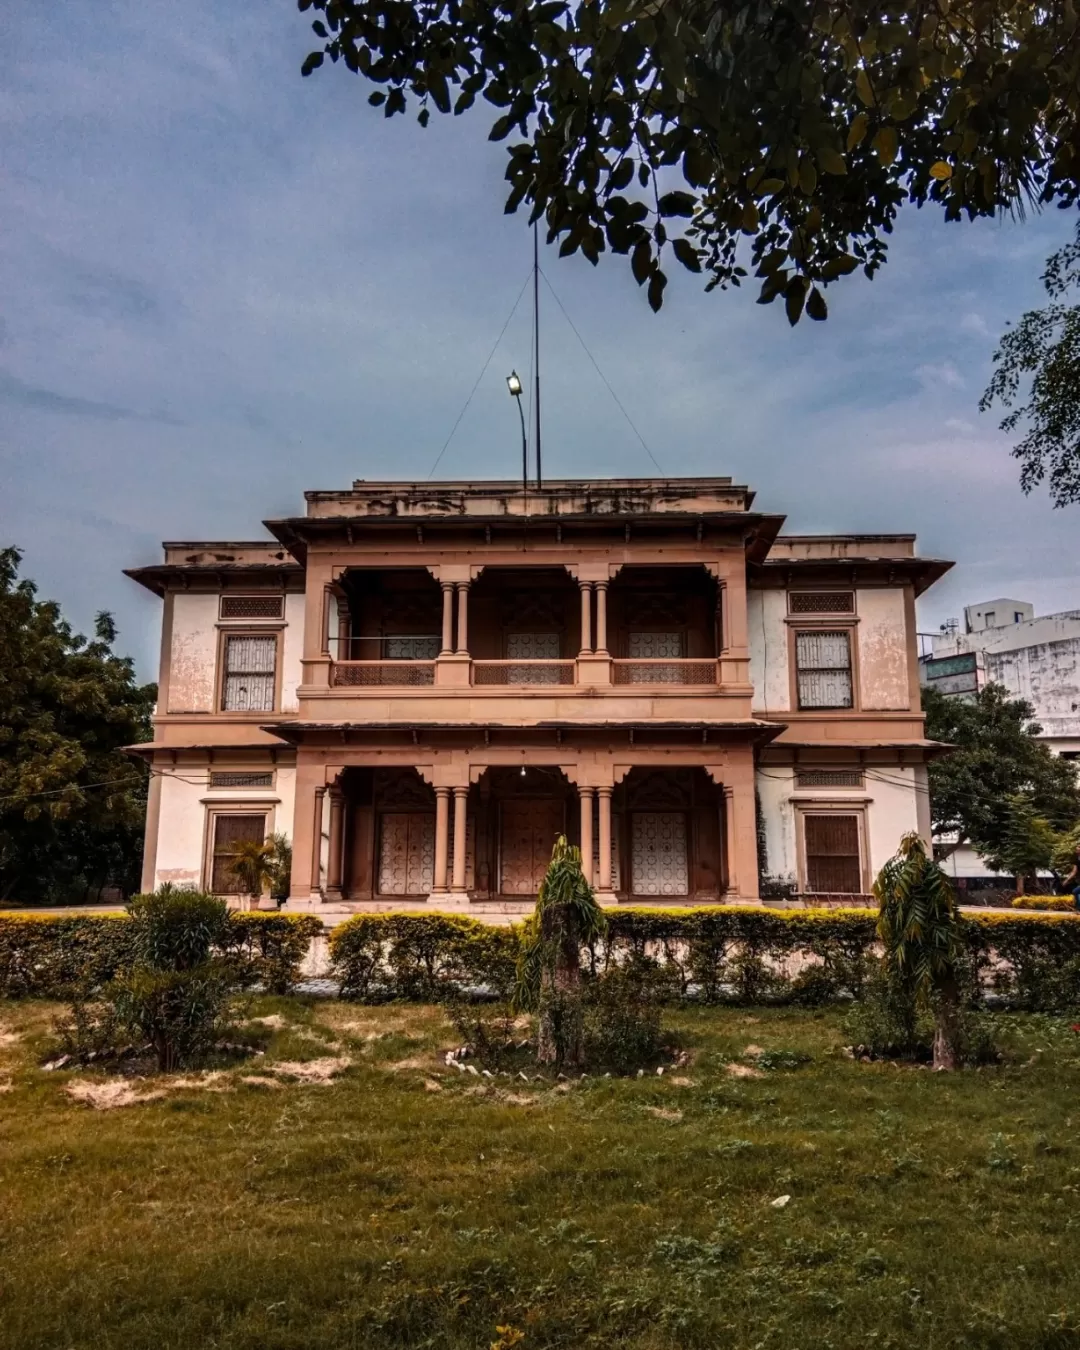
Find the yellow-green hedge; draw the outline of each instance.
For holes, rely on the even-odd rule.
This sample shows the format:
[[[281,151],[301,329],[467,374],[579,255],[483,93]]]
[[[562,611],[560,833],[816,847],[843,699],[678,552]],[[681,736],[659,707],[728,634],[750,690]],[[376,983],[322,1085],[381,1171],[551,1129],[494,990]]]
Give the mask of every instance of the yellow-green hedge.
[[[1061,896],[1051,895],[1016,895],[1011,902],[1012,908],[1034,911],[1075,912],[1077,908],[1075,899],[1070,895]]]
[[[94,988],[106,982],[132,961],[131,927],[127,915],[47,916],[33,917],[21,914],[0,916],[0,997],[63,997],[75,988]],[[296,916],[255,912],[230,914],[226,937],[219,954],[231,960],[243,985],[259,984],[272,992],[285,993],[298,982],[301,963],[314,937],[324,930],[316,915]]]

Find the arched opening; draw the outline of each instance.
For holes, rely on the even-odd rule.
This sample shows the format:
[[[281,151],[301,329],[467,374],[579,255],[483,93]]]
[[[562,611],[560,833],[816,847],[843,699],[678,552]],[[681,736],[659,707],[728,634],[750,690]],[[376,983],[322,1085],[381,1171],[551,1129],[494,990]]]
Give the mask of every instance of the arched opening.
[[[476,894],[485,898],[495,896],[518,900],[534,899],[548,865],[554,843],[561,833],[578,843],[579,814],[576,789],[557,767],[527,765],[488,767],[480,779],[470,803],[476,823]]]
[[[723,793],[703,769],[688,767],[658,768],[640,767],[633,769],[616,791],[613,803],[613,850],[616,860],[615,888],[624,898],[654,902],[679,900],[714,901],[726,890]]]

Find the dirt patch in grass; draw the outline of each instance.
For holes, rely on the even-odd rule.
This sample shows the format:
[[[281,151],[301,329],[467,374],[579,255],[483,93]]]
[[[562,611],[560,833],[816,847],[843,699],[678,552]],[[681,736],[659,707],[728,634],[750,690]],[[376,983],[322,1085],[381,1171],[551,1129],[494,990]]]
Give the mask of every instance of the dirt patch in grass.
[[[327,1084],[352,1064],[351,1058],[344,1056],[321,1058],[309,1061],[286,1061],[267,1066],[270,1071],[305,1084]]]
[[[683,1113],[681,1110],[661,1107],[645,1107],[647,1113],[659,1119],[675,1123],[681,1122],[683,1118]]]
[[[0,1048],[10,1046],[15,1044],[22,1040],[22,1033],[0,1026]]]
[[[8,1078],[0,1079],[0,1094],[11,1092],[14,1088],[14,1084],[12,1080]]]
[[[428,1056],[413,1056],[402,1060],[379,1066],[389,1072],[397,1073],[411,1071],[422,1071],[429,1072],[432,1067],[432,1058]]]
[[[132,1080],[93,1081],[75,1079],[65,1085],[65,1092],[75,1100],[96,1110],[116,1109],[162,1098],[167,1094],[162,1090],[141,1091]]]
[[[279,1080],[268,1075],[253,1074],[241,1076],[240,1082],[250,1085],[265,1087],[277,1090],[283,1089],[286,1085]]]
[[[270,1028],[272,1030],[280,1030],[284,1028],[289,1024],[285,1018],[279,1014],[271,1014],[250,1019],[252,1023]]]
[[[765,1076],[762,1070],[752,1066],[734,1062],[730,1062],[725,1067],[725,1072],[733,1077],[740,1078],[760,1078]]]

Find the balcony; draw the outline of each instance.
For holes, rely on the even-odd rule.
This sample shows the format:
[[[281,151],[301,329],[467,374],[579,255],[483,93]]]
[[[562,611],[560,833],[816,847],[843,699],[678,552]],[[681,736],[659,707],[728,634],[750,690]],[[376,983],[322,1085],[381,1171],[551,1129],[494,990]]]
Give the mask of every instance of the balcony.
[[[577,682],[576,673],[576,664],[575,660],[540,659],[536,660],[472,660],[471,665],[471,683],[476,686],[531,686],[573,685]]]
[[[636,686],[647,685],[706,686],[719,684],[718,662],[714,659],[650,658],[616,659],[611,662],[612,672],[611,684],[619,686]]]
[[[435,685],[436,662],[417,660],[332,660],[330,666],[330,688],[388,687],[405,688]]]

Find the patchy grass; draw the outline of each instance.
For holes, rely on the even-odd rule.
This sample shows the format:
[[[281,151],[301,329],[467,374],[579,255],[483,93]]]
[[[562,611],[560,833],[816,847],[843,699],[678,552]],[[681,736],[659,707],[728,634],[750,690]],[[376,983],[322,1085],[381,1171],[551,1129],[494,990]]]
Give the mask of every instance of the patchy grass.
[[[690,1062],[662,1076],[558,1082],[477,1076],[446,1067],[442,1053],[458,1039],[439,1009],[258,999],[252,1015],[264,1055],[213,1073],[116,1080],[87,1069],[42,1073],[52,1009],[43,1004],[0,1004],[0,1149],[0,1324],[4,1346],[150,1350],[194,1346],[272,1350],[301,1347],[632,1347],[648,1350],[780,1347],[1041,1347],[1080,1346],[1080,1140],[1080,1037],[1062,1018],[999,1018],[1008,1053],[1003,1066],[951,1075],[845,1059],[837,1012],[696,1010],[672,1015]],[[104,1111],[71,1096],[70,1085],[119,1083],[145,1099]]]

